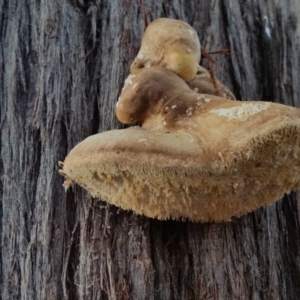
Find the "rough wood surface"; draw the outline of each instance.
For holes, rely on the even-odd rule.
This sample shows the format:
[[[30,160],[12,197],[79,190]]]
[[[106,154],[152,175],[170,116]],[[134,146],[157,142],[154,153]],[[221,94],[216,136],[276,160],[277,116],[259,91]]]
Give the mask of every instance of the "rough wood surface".
[[[0,229],[1,243],[0,274],[2,299],[300,299],[300,194],[295,192],[273,205],[224,224],[202,224],[170,221],[164,222],[137,216],[130,212],[125,212],[91,197],[76,185],[66,194],[61,186],[63,180],[58,174],[57,161],[63,159],[72,147],[87,136],[100,131],[123,127],[116,119],[113,110],[130,65],[137,53],[144,28],[144,13],[149,21],[162,16],[183,19],[195,28],[207,50],[230,48],[234,55],[217,57],[219,64],[216,75],[232,89],[238,99],[269,100],[300,107],[300,6],[298,0],[244,1],[240,0],[160,1],[73,1],[1,0],[0,5],[0,76],[1,152],[0,161],[1,225]]]

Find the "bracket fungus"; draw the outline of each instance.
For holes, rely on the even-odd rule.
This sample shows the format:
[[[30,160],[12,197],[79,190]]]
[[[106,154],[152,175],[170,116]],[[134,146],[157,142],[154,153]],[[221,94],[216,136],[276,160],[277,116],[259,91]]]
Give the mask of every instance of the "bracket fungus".
[[[197,92],[176,71],[163,65],[158,64],[147,68],[136,69],[127,79],[116,107],[116,115],[121,122],[128,124],[140,122],[141,126],[117,130],[112,130],[90,136],[73,148],[64,161],[60,163],[60,172],[66,179],[64,185],[67,189],[73,181],[86,189],[93,195],[122,208],[132,210],[136,213],[159,219],[188,219],[201,222],[214,221],[218,222],[230,220],[234,216],[241,216],[258,208],[272,203],[281,198],[283,194],[300,187],[300,109],[279,104],[260,101],[233,101],[234,97],[224,85],[223,92],[228,93],[227,97],[219,97],[211,87],[206,94]],[[199,80],[199,87],[205,86],[200,77],[189,80]],[[152,58],[155,61],[155,51]]]

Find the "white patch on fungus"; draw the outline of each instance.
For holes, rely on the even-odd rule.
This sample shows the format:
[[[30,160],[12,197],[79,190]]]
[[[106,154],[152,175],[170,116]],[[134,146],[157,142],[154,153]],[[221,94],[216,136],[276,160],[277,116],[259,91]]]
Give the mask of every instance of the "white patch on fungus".
[[[232,184],[233,188],[235,189],[240,185],[236,182]]]
[[[221,152],[218,152],[218,156],[219,156],[222,162],[224,162],[224,160],[223,156]]]
[[[188,33],[192,36],[194,36],[195,32],[193,29],[188,29]]]
[[[191,116],[192,115],[193,107],[189,107],[186,111],[187,116]]]
[[[177,108],[177,105],[174,105],[170,108],[174,109]]]
[[[197,76],[197,78],[206,78],[209,76],[205,73],[198,73]]]
[[[211,99],[207,97],[202,94],[201,94],[197,96],[197,102],[196,104],[198,108],[201,104],[202,106],[203,101],[205,103],[207,103],[211,101]]]
[[[194,87],[194,91],[197,92],[200,90],[196,87],[195,89]]]
[[[147,68],[151,67],[151,61],[147,61],[144,65],[145,68]]]
[[[246,152],[245,151],[245,156],[247,159],[248,160],[253,156],[253,152],[251,150]]]
[[[130,75],[126,78],[123,89],[121,90],[124,90],[127,86],[132,84],[132,79],[136,76],[134,75]]]
[[[137,58],[142,59],[143,59],[144,56],[143,55],[140,51],[137,56]]]
[[[121,100],[121,97],[119,97],[117,102],[115,106],[117,108],[118,107]]]
[[[137,142],[139,143],[144,142],[148,140],[147,138],[140,138],[140,140],[139,138]]]
[[[267,109],[270,105],[270,103],[245,103],[241,105],[228,108],[220,109],[215,109],[210,112],[213,113],[217,116],[226,117],[230,120],[235,119],[239,119],[243,121],[247,119],[250,116],[260,112]]]

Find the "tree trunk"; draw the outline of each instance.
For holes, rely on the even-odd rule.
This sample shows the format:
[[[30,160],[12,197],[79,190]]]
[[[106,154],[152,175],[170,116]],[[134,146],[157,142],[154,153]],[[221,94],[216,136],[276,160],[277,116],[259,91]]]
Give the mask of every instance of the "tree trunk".
[[[294,192],[270,207],[260,209],[239,219],[234,218],[230,223],[198,223],[175,221],[158,221],[116,208],[92,197],[79,186],[73,186],[67,193],[62,189],[63,178],[59,176],[57,163],[79,142],[89,135],[122,126],[114,116],[114,107],[131,63],[137,53],[145,26],[145,15],[149,22],[159,17],[179,18],[189,23],[197,30],[201,41],[208,51],[229,48],[234,55],[216,57],[219,64],[216,74],[241,100],[269,100],[300,107],[300,0],[283,1],[279,0],[259,1],[226,0],[156,1],[112,1],[75,1],[1,0],[0,5],[0,55],[1,159],[0,163],[1,183],[1,250],[1,299],[231,299],[300,299],[300,193]]]

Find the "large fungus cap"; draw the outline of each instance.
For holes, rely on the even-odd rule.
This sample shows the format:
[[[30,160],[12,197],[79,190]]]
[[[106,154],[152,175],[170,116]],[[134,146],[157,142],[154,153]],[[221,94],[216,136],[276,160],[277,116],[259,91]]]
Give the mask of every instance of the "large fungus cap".
[[[196,221],[227,221],[234,216],[240,216],[280,199],[285,193],[300,187],[300,110],[295,108],[273,103],[249,101],[245,102],[233,101],[210,95],[200,95],[186,88],[185,83],[173,73],[177,80],[166,69],[166,90],[170,87],[174,88],[173,92],[160,90],[147,99],[147,88],[142,98],[132,91],[123,95],[118,107],[122,106],[125,102],[133,108],[128,115],[135,115],[142,125],[141,129],[137,127],[120,130],[113,130],[91,136],[76,146],[61,164],[61,174],[66,177],[65,187],[69,187],[71,179],[95,195],[124,209],[129,209],[146,216],[161,219],[188,219]],[[155,82],[159,83],[159,76],[165,73],[159,68],[150,69],[135,79],[136,89],[141,88],[139,77],[151,76],[153,70]],[[137,114],[142,114],[140,121]],[[138,108],[136,114],[134,106]]]
[[[141,47],[137,56],[131,66],[131,72],[134,73],[137,69],[152,66],[160,66],[165,67],[173,71],[178,75],[185,80],[190,80],[195,76],[201,55],[200,44],[198,36],[195,30],[188,24],[179,20],[161,18],[154,21],[147,27],[142,39]]]

